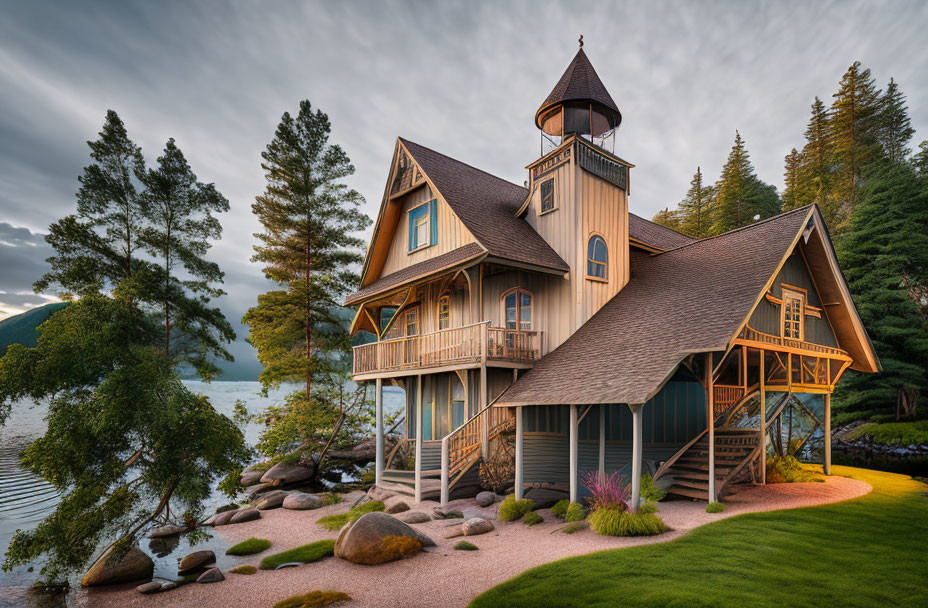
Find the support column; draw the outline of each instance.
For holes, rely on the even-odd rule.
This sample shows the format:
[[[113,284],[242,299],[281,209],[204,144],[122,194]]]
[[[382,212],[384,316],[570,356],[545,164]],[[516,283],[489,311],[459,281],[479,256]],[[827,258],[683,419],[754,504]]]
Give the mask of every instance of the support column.
[[[709,445],[708,468],[708,496],[709,502],[717,502],[716,487],[715,462],[715,436],[714,413],[714,394],[713,371],[713,353],[709,352],[706,356],[706,374],[705,383],[707,394],[707,403],[708,441]]]
[[[516,500],[521,500],[523,496],[523,442],[524,438],[523,415],[523,407],[515,407],[516,425],[515,452],[515,496]]]
[[[423,435],[423,410],[422,405],[423,393],[422,382],[423,378],[420,373],[417,377],[416,423],[415,467],[414,477],[415,489],[415,493],[414,497],[416,502],[421,502],[421,484]]]
[[[642,413],[643,405],[639,404],[637,405],[628,404],[632,414],[633,432],[631,484],[631,502],[629,505],[629,509],[632,513],[637,512],[640,501],[640,491],[642,468],[642,455],[643,451],[642,438]]]
[[[570,502],[578,502],[578,414],[577,405],[571,404],[569,412],[569,497]]]
[[[599,456],[599,472],[600,480],[603,480],[605,476],[605,449],[606,445],[605,441],[606,437],[606,409],[607,405],[599,405],[600,417]]]
[[[478,412],[483,411],[486,407],[488,403],[488,391],[487,368],[485,360],[480,369],[480,403]],[[480,423],[481,457],[487,458],[488,454],[488,415],[482,415]]]
[[[440,503],[441,507],[445,507],[449,501],[449,496],[450,492],[449,487],[450,449],[447,436],[442,439],[441,452],[441,476]]]
[[[383,412],[382,389],[382,379],[378,378],[375,383],[375,408],[376,412],[375,435],[375,484],[379,486],[382,482],[382,475],[384,467],[384,423]]]
[[[765,377],[765,350],[758,350],[760,362],[759,365],[760,376],[759,381],[760,416],[760,444],[761,448],[760,461],[760,481],[762,485],[766,485],[766,458],[767,454],[766,445],[767,440],[766,423],[766,400]]]
[[[831,475],[831,393],[825,393],[824,398],[824,460],[823,471],[825,475]]]

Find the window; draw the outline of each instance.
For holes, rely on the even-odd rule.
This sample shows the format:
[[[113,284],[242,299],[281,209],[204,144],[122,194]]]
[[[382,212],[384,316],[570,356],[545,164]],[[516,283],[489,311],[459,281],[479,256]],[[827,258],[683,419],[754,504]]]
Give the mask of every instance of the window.
[[[409,225],[408,230],[408,251],[412,252],[436,244],[438,232],[437,217],[437,198],[407,211]]]
[[[445,295],[438,299],[438,308],[437,315],[438,329],[442,330],[450,328],[450,296]]]
[[[504,309],[506,330],[526,331],[530,331],[532,327],[532,305],[533,296],[529,292],[519,289],[515,289],[508,292],[504,295]]]
[[[608,263],[608,256],[606,243],[602,236],[598,235],[592,235],[588,243],[587,277],[592,279],[605,281],[608,277],[607,271]]]
[[[799,292],[784,288],[782,292],[782,336],[785,338],[791,338],[799,340],[803,340],[803,328],[804,306],[805,294]]]
[[[553,210],[555,207],[554,192],[554,178],[542,182],[540,187],[541,195],[541,213]]]
[[[418,335],[418,309],[416,308],[410,310],[405,313],[405,322],[406,336],[413,336]]]

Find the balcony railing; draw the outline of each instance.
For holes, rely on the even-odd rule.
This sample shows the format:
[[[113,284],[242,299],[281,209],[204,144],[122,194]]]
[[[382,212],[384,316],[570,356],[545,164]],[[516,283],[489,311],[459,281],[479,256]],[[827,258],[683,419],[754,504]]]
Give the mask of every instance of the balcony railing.
[[[531,331],[517,331],[491,327],[488,321],[419,335],[375,342],[354,347],[353,371],[355,375],[404,371],[463,364],[481,364],[486,356],[487,361],[504,361],[516,363],[530,363],[541,358],[543,332]]]
[[[822,345],[791,338],[786,338],[760,332],[746,325],[739,336],[740,340],[762,346],[768,346],[775,350],[797,354],[819,355],[831,358],[849,359],[847,352],[839,348]]]

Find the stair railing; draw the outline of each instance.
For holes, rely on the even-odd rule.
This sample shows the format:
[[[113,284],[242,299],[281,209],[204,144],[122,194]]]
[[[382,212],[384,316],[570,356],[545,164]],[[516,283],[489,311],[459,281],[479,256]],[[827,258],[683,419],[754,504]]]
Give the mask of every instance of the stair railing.
[[[778,404],[772,410],[773,414],[769,416],[769,420],[765,422],[763,427],[764,431],[762,436],[765,440],[763,441],[758,441],[754,448],[747,457],[746,457],[728,473],[718,486],[718,495],[721,496],[723,489],[737,477],[746,465],[755,461],[761,455],[761,450],[766,449],[766,440],[767,435],[770,427],[790,401],[791,393],[787,392],[780,400]]]

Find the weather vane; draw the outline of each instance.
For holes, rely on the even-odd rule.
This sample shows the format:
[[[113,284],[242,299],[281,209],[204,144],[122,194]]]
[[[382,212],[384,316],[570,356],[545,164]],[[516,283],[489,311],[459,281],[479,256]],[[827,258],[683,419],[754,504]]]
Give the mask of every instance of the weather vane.
[[[583,42],[583,35],[581,34],[579,38],[579,44],[580,48],[582,48],[584,43]]]

